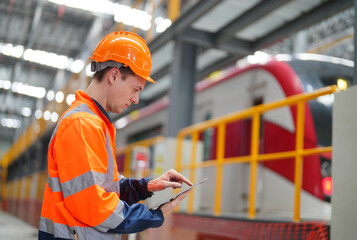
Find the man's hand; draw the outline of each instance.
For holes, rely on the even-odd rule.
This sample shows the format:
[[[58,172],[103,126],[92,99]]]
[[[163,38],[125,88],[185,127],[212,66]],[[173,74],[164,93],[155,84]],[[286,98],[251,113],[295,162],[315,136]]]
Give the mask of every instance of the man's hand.
[[[159,191],[165,189],[169,187],[175,188],[179,188],[182,187],[182,182],[184,182],[192,187],[192,183],[185,177],[183,175],[172,169],[166,172],[158,178],[149,181],[148,184],[148,191],[152,192]]]
[[[164,216],[164,218],[165,220],[167,216],[171,214],[174,210],[181,202],[192,190],[191,188],[190,190],[189,190],[178,196],[173,200],[167,203],[166,203],[159,207],[159,208],[162,212]]]

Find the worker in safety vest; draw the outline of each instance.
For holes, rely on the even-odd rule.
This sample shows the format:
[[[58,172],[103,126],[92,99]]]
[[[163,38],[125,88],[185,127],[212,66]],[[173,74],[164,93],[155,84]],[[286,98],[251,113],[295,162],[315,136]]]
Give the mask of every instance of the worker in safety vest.
[[[60,118],[50,140],[48,152],[48,176],[43,201],[39,230],[39,239],[76,239],[80,240],[89,239],[120,239],[120,234],[125,234],[139,232],[149,228],[162,226],[164,220],[178,205],[188,193],[182,195],[170,202],[163,205],[157,210],[149,210],[146,205],[136,203],[151,196],[153,192],[162,190],[169,187],[177,188],[181,187],[183,182],[192,185],[190,181],[173,169],[156,179],[128,179],[119,175],[115,159],[115,137],[116,131],[107,112],[119,113],[131,105],[139,103],[139,94],[144,88],[146,81],[156,83],[150,78],[151,60],[150,52],[144,40],[137,35],[129,32],[114,32],[104,37],[95,50],[92,56],[91,70],[95,72],[92,82],[86,91],[76,91],[75,100],[67,111]]]

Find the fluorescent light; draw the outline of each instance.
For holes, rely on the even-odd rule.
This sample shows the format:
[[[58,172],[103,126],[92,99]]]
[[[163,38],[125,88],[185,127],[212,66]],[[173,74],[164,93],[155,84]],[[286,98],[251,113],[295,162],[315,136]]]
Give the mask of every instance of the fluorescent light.
[[[55,95],[54,91],[53,90],[49,90],[47,93],[46,98],[47,96],[48,101],[52,101],[54,99]]]
[[[146,12],[141,10],[135,9],[125,5],[118,4],[114,4],[114,20],[117,22],[121,22],[127,25],[136,27],[145,30],[145,31],[150,29],[151,25],[151,20],[152,16]]]
[[[63,102],[64,98],[64,96],[63,92],[59,91],[56,93],[55,99],[57,103],[59,103]]]
[[[12,128],[20,128],[21,126],[21,121],[17,119],[7,118],[2,118],[1,120],[1,124],[3,127]]]
[[[38,110],[35,111],[35,115],[36,119],[40,119],[42,116],[42,111],[38,109]]]
[[[51,116],[51,112],[47,110],[45,111],[43,116],[46,121],[50,120]]]
[[[24,51],[24,47],[21,45],[14,45],[10,43],[0,43],[0,53],[4,54],[5,55],[14,57],[19,58],[21,57]]]
[[[70,71],[74,73],[77,73],[81,72],[84,66],[84,62],[81,60],[78,59],[74,61],[70,66]]]
[[[24,60],[37,63],[48,66],[60,69],[66,69],[69,64],[69,58],[65,56],[61,55],[57,55],[57,54],[39,50],[26,49],[24,53]]]
[[[51,115],[51,121],[55,123],[56,121],[57,123],[58,118],[58,114],[56,112],[52,112]]]
[[[136,9],[125,5],[114,3],[108,0],[100,0],[102,1],[94,0],[75,0],[77,1],[69,0],[49,0],[49,2],[70,7],[87,11],[91,12],[95,14],[99,14],[114,15],[114,20],[117,22],[121,22],[127,25],[136,27],[141,29],[146,30],[150,29],[151,25],[151,20],[152,16],[146,12],[141,10]]]
[[[46,89],[42,87],[37,87],[28,85],[21,82],[14,82],[11,87],[11,90],[16,93],[18,93],[29,96],[39,98],[39,99],[43,98],[46,94]]]
[[[29,107],[26,107],[22,108],[22,115],[26,117],[30,117],[32,113],[32,111]]]
[[[49,2],[50,2],[61,5],[65,5],[65,6],[83,10],[88,11],[94,13],[98,13],[109,14],[113,15],[113,2],[106,0],[100,0],[102,1],[94,0],[49,0]]]
[[[155,20],[155,24],[157,25],[156,30],[159,33],[161,33],[165,31],[172,23],[170,19],[164,19],[161,17],[157,17]]]
[[[75,99],[75,95],[73,94],[68,94],[66,98],[66,103],[70,106]]]
[[[11,87],[11,81],[7,80],[0,80],[0,89],[2,89],[9,90]]]
[[[20,45],[14,45],[10,43],[0,43],[0,53],[4,55],[19,58],[23,57],[23,59],[30,62],[34,62],[39,64],[48,66],[59,69],[66,69],[74,73],[78,73],[82,70],[84,65],[83,61],[78,59],[73,61],[73,59],[63,55],[58,55],[54,53],[38,50],[28,49],[24,50],[24,46]]]

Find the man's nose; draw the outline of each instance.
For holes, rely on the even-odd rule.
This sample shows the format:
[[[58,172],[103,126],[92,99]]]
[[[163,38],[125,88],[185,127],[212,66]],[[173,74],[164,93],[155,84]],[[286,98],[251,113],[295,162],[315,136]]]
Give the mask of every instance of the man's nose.
[[[133,97],[130,99],[133,104],[138,104],[139,102],[139,96],[135,97]]]

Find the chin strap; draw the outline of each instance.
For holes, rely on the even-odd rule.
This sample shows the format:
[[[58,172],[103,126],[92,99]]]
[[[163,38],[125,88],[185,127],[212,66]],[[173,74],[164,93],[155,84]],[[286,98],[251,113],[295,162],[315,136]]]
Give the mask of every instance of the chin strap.
[[[92,61],[91,64],[91,71],[94,72],[100,71],[106,68],[107,67],[115,67],[119,69],[120,67],[125,66],[124,64],[120,63],[110,60],[109,61],[103,62],[98,62]]]

